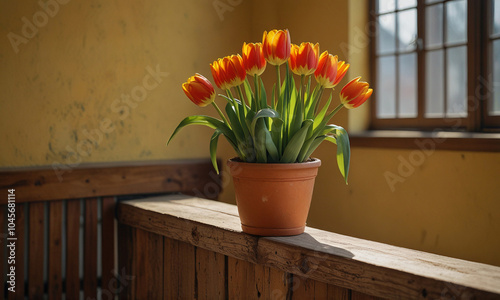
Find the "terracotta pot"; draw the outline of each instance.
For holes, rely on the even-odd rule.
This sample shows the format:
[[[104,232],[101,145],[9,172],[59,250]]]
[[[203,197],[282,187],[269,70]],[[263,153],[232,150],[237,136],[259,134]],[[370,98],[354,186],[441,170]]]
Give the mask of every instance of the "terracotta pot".
[[[237,157],[227,161],[232,176],[236,195],[236,200],[243,231],[250,234],[265,236],[282,236],[297,235],[304,232],[313,192],[315,178],[322,161],[318,159],[312,159],[303,163],[289,163],[285,164],[277,163],[271,164],[249,163],[241,162]]]

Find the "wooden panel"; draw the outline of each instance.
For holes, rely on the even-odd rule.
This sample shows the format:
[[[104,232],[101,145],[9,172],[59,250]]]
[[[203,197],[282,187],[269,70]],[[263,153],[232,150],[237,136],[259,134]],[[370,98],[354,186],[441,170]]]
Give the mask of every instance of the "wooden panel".
[[[163,284],[163,268],[164,264],[163,259],[163,237],[159,235],[138,229],[136,232],[136,240],[135,247],[136,259],[135,274],[137,283],[136,284],[136,290],[135,299],[162,299],[163,295],[163,292],[161,288]]]
[[[118,207],[118,219],[125,224],[190,243],[196,246],[246,261],[272,267],[294,274],[341,287],[380,297],[395,298],[418,298],[424,295],[431,298],[438,298],[449,283],[464,288],[478,298],[491,298],[500,295],[500,268],[441,256],[359,239],[306,227],[306,233],[292,237],[257,237],[242,233],[235,206],[224,203],[178,196],[169,196],[120,203]]]
[[[292,278],[290,274],[273,268],[269,268],[270,272],[269,271],[270,280],[269,278],[270,284],[270,291],[271,299],[290,299],[292,290],[291,292],[290,286]]]
[[[84,298],[97,298],[97,222],[97,199],[95,198],[85,199],[85,214],[84,237],[84,275],[83,282]]]
[[[43,297],[44,289],[43,275],[44,275],[43,269],[44,253],[44,211],[45,203],[33,203],[29,205],[29,248],[28,271],[28,282],[29,292],[28,290],[29,299],[39,299]]]
[[[71,200],[66,202],[66,217],[67,221],[66,228],[66,276],[65,280],[66,290],[66,299],[78,299],[79,297],[80,286],[79,267],[79,250],[80,252],[79,242],[81,205],[80,200]]]
[[[62,215],[63,201],[54,201],[49,203],[49,242],[48,240],[49,247],[48,276],[48,291],[49,299],[62,299],[62,226]]]
[[[226,299],[225,288],[225,256],[221,254],[200,248],[196,248],[196,281],[198,284],[198,299]]]
[[[257,282],[255,276],[255,265],[249,262],[230,257],[228,257],[228,293],[229,299],[241,299],[245,298],[252,299],[257,299],[259,296],[259,292],[257,286]]]
[[[294,299],[315,299],[316,296],[315,281],[309,278],[303,277],[296,275],[292,276],[292,282],[291,286]],[[317,298],[326,298],[327,294],[327,289],[324,289],[324,294]],[[317,285],[321,288],[321,282]],[[321,292],[318,290],[318,294]]]
[[[351,291],[347,289],[339,287],[332,285],[329,284],[328,287],[328,299],[343,300],[349,300],[351,299],[350,294],[351,296]]]
[[[352,291],[351,298],[351,300],[374,300],[385,299],[383,298],[372,296],[355,291]],[[423,296],[421,297],[425,298],[427,297]],[[455,298],[450,298],[453,299]],[[432,299],[434,299],[433,297]]]
[[[115,263],[115,238],[114,240],[115,232],[115,201],[114,197],[104,197],[102,200],[102,251],[102,278],[101,285],[103,296],[110,298],[116,293],[116,283],[113,279],[116,272]]]
[[[191,299],[197,298],[195,284],[196,279],[195,260],[195,247],[187,243],[182,242],[167,238],[164,238],[164,299],[178,299],[180,298]]]
[[[136,282],[135,275],[136,274],[134,261],[136,258],[133,247],[136,241],[136,229],[119,223],[118,230],[118,253],[119,277],[118,284],[119,284],[117,292],[120,299],[134,299]]]
[[[117,163],[82,164],[76,168],[71,168],[67,166],[59,166],[36,168],[30,168],[0,169],[0,188],[16,188],[16,202],[46,201],[103,196],[109,196],[154,193],[181,192],[207,198],[216,198],[220,190],[220,178],[214,171],[210,160],[189,160],[187,161],[149,161]],[[7,204],[7,197],[0,199],[0,204]]]

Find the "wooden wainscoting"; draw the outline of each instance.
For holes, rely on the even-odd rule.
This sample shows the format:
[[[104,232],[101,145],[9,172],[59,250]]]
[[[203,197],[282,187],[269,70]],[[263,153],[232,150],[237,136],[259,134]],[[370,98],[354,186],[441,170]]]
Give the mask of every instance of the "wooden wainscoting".
[[[121,298],[128,299],[381,299],[500,299],[500,268],[364,240],[307,227],[304,234],[291,237],[257,237],[241,232],[236,206],[187,196],[178,195],[121,202],[118,207],[120,261],[119,268],[125,270],[128,282],[121,292]]]
[[[139,198],[153,195],[180,192],[215,199],[220,191],[220,180],[213,170],[210,160],[206,160],[133,162],[93,164],[83,164],[73,168],[48,167],[0,169],[0,185],[2,192],[0,203],[0,242],[0,280],[4,285],[0,295],[0,299],[37,299],[45,296],[49,299],[79,299],[82,291],[85,299],[111,299],[127,284],[126,277],[116,266],[117,257],[116,244],[115,212],[116,202],[122,199]],[[7,213],[8,207],[8,189],[15,189],[15,218],[11,219]],[[8,291],[7,273],[2,270],[15,266],[15,293]],[[15,241],[15,263],[9,263],[10,252],[6,244]],[[12,220],[15,225],[14,240],[8,240],[7,227]]]

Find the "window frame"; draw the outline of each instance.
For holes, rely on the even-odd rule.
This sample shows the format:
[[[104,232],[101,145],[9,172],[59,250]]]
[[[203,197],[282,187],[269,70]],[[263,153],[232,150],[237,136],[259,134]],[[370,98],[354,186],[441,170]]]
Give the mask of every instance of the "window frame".
[[[467,0],[467,83],[467,103],[468,115],[463,118],[425,118],[425,67],[425,55],[426,51],[424,47],[417,45],[416,53],[417,57],[417,118],[376,118],[376,95],[372,95],[370,130],[403,130],[434,131],[438,130],[447,131],[478,132],[500,132],[500,116],[489,116],[487,108],[490,97],[492,97],[491,88],[492,83],[485,74],[492,74],[491,66],[488,62],[491,56],[490,30],[491,16],[491,0],[483,1],[477,1]],[[372,85],[377,86],[377,37],[375,33],[370,40],[370,73]],[[425,0],[417,0],[417,32],[418,40],[421,41],[425,33]],[[369,21],[377,27],[377,22],[376,1],[370,1],[369,14]],[[451,0],[443,0],[443,5]],[[448,48],[444,44],[443,49]],[[395,54],[396,58],[401,54]],[[396,8],[396,12],[401,11]]]

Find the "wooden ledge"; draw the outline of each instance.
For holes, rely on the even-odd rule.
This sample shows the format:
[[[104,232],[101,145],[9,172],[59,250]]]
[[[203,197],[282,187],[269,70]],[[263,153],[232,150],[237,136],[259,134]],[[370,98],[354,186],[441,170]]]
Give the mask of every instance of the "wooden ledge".
[[[466,261],[355,238],[308,227],[303,235],[288,237],[257,237],[241,232],[236,206],[224,203],[179,195],[172,195],[146,199],[121,202],[118,207],[118,219],[121,223],[191,244],[195,246],[253,263],[272,267],[308,278],[380,297],[395,299],[433,299],[448,295],[481,299],[500,299],[500,267]]]

